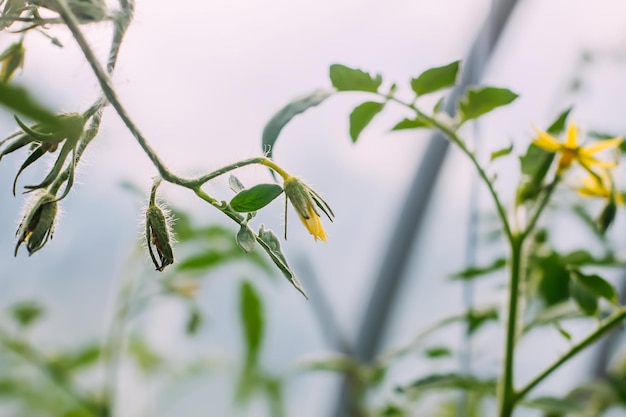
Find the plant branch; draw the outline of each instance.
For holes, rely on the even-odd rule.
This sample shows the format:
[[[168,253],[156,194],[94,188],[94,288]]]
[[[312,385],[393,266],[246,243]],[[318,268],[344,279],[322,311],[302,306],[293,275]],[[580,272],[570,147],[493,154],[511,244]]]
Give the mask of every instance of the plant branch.
[[[514,241],[514,235],[510,225],[506,211],[494,187],[493,183],[481,165],[473,152],[469,150],[465,143],[457,134],[453,129],[431,116],[423,112],[413,104],[407,103],[394,97],[389,97],[383,94],[382,96],[414,111],[418,116],[422,118],[450,139],[451,142],[458,146],[461,150],[471,161],[478,173],[481,179],[487,187],[496,207],[499,216],[505,233],[509,241]]]
[[[570,348],[570,350],[554,362],[516,393],[513,399],[514,403],[522,400],[526,395],[529,392],[564,363],[594,343],[606,333],[626,319],[626,308],[622,308],[604,320],[599,327],[585,338]]]

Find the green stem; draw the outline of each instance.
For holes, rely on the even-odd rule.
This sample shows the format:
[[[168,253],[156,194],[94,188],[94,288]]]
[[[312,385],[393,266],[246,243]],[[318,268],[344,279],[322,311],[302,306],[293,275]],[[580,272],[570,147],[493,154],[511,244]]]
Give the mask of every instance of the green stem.
[[[527,224],[522,234],[522,240],[526,239],[530,235],[534,229],[542,213],[550,199],[554,190],[560,181],[561,177],[557,174],[554,178],[552,182],[547,186],[542,196],[542,198],[538,204],[533,214]]]
[[[521,400],[535,387],[564,363],[594,343],[606,333],[626,319],[626,309],[622,308],[605,319],[598,328],[584,339],[570,348],[570,350],[549,366],[515,394],[513,401],[515,403]]]
[[[478,173],[481,179],[487,187],[498,212],[505,234],[511,243],[514,239],[514,235],[505,209],[494,187],[493,183],[486,172],[480,164],[474,153],[467,147],[465,143],[452,128],[439,121],[435,118],[424,113],[413,104],[407,103],[394,97],[388,97],[382,94],[382,97],[395,102],[410,109],[438,130],[452,142],[459,147],[464,154],[468,157]]]
[[[504,364],[501,378],[499,382],[498,393],[498,401],[499,417],[510,417],[514,407],[514,360],[515,346],[518,330],[518,321],[520,284],[522,273],[522,265],[523,239],[516,237],[511,241],[511,262],[508,303],[508,311],[505,341]]]

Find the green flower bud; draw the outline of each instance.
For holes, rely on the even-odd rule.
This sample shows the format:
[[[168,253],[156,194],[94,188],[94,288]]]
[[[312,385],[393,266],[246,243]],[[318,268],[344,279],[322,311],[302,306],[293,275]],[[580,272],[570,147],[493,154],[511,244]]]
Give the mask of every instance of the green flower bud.
[[[34,205],[27,212],[19,226],[16,234],[18,241],[15,250],[15,257],[22,243],[25,243],[30,256],[40,249],[47,243],[48,239],[52,239],[53,235],[56,218],[58,211],[58,205],[55,195],[46,193],[37,199]]]
[[[161,271],[167,266],[174,262],[173,252],[171,244],[171,235],[170,226],[162,209],[155,204],[150,204],[146,212],[146,241],[151,258],[155,266],[157,271]],[[158,255],[158,260],[155,255],[155,251]]]

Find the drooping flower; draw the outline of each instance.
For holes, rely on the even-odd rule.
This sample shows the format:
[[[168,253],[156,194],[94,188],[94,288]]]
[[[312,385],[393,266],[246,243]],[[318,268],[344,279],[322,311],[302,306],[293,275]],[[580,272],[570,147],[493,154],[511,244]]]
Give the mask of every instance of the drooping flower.
[[[313,236],[315,240],[327,241],[327,236],[322,224],[318,209],[322,211],[328,218],[332,222],[334,214],[328,204],[312,189],[298,178],[291,176],[284,177],[284,190],[287,197],[293,206],[301,220],[307,229]]]
[[[533,141],[535,145],[550,152],[555,152],[560,154],[557,172],[561,173],[568,169],[572,164],[575,161],[593,176],[598,176],[592,168],[610,169],[615,167],[618,162],[600,160],[595,157],[595,154],[604,150],[615,149],[624,139],[620,137],[601,141],[585,146],[578,145],[578,130],[573,122],[568,127],[566,134],[566,139],[563,144],[546,132],[535,129],[537,136]]]

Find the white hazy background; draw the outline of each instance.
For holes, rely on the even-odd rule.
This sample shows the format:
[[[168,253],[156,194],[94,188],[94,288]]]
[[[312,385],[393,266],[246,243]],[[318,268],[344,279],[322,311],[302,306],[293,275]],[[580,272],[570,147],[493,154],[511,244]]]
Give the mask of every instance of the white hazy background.
[[[139,0],[134,21],[125,40],[114,80],[124,105],[153,146],[175,172],[186,176],[206,172],[235,161],[261,154],[261,131],[271,115],[295,96],[329,85],[328,66],[335,62],[383,74],[387,86],[394,81],[406,89],[408,80],[426,69],[463,58],[485,20],[491,3],[486,0],[399,0],[392,2],[366,0],[175,2]],[[0,163],[0,215],[0,300],[3,306],[24,299],[43,299],[50,313],[36,335],[49,348],[68,346],[103,335],[123,267],[138,241],[141,200],[119,186],[128,181],[148,190],[155,170],[112,109],[107,110],[100,135],[87,152],[74,190],[63,203],[65,213],[52,242],[30,259],[24,250],[14,259],[14,234],[24,196],[12,197],[9,188],[23,156],[9,155]],[[328,225],[329,243],[315,243],[291,212],[289,241],[282,245],[297,271],[298,260],[307,257],[331,302],[338,321],[348,336],[353,337],[372,283],[407,188],[429,135],[415,132],[387,133],[391,126],[408,114],[390,105],[353,146],[348,134],[348,114],[367,97],[355,93],[338,96],[294,119],[282,133],[275,150],[276,162],[315,186],[331,204],[337,216],[334,224]],[[622,1],[526,0],[520,4],[507,29],[485,81],[510,88],[522,95],[513,105],[485,117],[479,126],[480,146],[485,155],[514,141],[521,153],[535,125],[544,126],[569,104],[575,103],[574,119],[584,127],[626,131],[618,104],[626,91],[624,68],[626,6]],[[446,163],[421,237],[416,243],[412,268],[384,346],[396,346],[439,317],[460,311],[461,289],[444,278],[463,268],[472,170],[454,150]],[[198,297],[210,320],[195,341],[185,340],[180,329],[185,314],[175,303],[155,309],[141,323],[159,350],[177,356],[214,352],[236,359],[242,347],[237,322],[237,287],[225,271],[207,279]],[[26,85],[57,111],[83,111],[99,94],[96,80],[66,29],[53,29],[66,47],[57,48],[42,36],[28,35],[25,71],[14,81]],[[283,280],[258,283],[266,300],[268,332],[263,361],[268,369],[285,370],[298,360],[328,350],[308,303]],[[232,415],[232,373],[218,373],[189,384],[167,408],[160,407],[158,387],[137,387],[128,377],[121,399],[123,417],[148,406],[147,415]],[[297,377],[287,389],[288,415],[311,416],[329,415],[337,390],[337,380],[328,376]],[[191,211],[199,223],[218,222],[233,226],[187,191],[163,184],[161,197],[175,206]],[[104,58],[110,41],[110,25],[100,24],[83,28],[97,51]],[[274,202],[257,220],[282,234],[282,202]],[[266,169],[252,166],[237,173],[244,184],[271,181]],[[515,156],[493,167],[502,172],[504,189],[516,180],[506,176],[518,169]],[[205,189],[223,200],[231,197],[224,177]],[[0,111],[0,137],[15,130],[11,114]],[[539,366],[530,345],[522,357],[530,377]],[[427,374],[422,366],[397,373],[400,383]],[[496,369],[499,349],[494,352],[483,346],[492,361],[476,363],[489,373]],[[572,96],[567,88],[580,71],[585,80],[582,91]],[[24,174],[19,184],[31,183],[45,174],[41,166]],[[503,294],[489,284],[482,293],[489,301],[502,302]],[[581,67],[581,53],[591,50],[598,58],[591,66]],[[576,379],[564,382],[562,372],[554,393],[563,393]],[[264,415],[263,404],[254,403],[246,415]],[[14,40],[9,34],[0,33],[0,47]],[[554,338],[554,356],[566,345]],[[481,211],[492,208],[481,192]],[[584,371],[584,361],[569,374]]]

